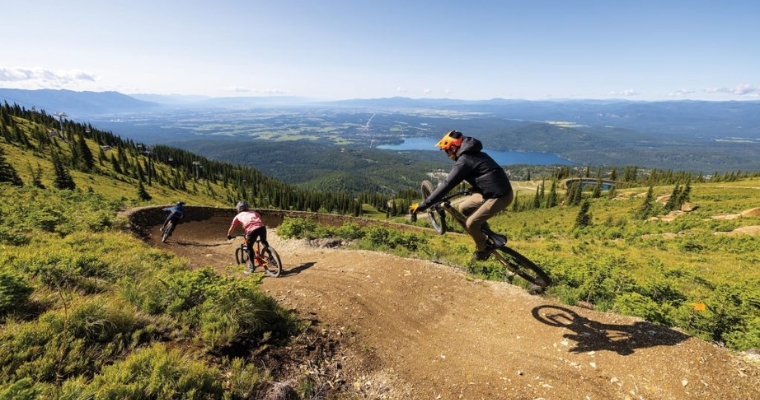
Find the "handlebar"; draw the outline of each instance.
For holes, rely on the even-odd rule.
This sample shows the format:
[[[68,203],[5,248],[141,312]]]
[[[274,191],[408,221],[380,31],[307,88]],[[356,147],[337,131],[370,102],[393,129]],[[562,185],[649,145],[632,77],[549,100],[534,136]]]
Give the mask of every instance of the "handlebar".
[[[442,198],[431,206],[430,208],[433,208],[443,203],[447,203],[448,202],[452,199],[461,196],[466,195],[470,195],[473,193],[471,189],[465,189],[447,195]]]

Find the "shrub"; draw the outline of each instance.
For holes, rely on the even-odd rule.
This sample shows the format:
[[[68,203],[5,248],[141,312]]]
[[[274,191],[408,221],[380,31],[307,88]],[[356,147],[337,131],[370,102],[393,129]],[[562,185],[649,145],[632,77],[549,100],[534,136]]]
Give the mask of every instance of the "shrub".
[[[103,368],[100,374],[96,375],[90,384],[85,387],[78,385],[64,385],[63,397],[82,396],[78,398],[97,398],[130,399],[169,399],[173,398],[194,399],[223,398],[224,390],[220,378],[220,371],[173,349],[169,350],[162,344],[155,344],[150,347],[132,353],[124,360]]]
[[[33,290],[24,278],[11,271],[5,270],[0,270],[0,316],[3,316],[15,310],[22,309],[26,304]]]

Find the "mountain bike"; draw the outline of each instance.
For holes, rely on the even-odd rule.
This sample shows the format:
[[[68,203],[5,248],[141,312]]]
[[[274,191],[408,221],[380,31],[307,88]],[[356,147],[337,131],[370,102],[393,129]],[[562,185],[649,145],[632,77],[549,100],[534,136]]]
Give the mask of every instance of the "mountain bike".
[[[492,251],[491,255],[512,273],[524,279],[533,285],[543,290],[551,284],[551,280],[546,272],[526,257],[515,250],[507,246],[507,236],[492,232],[486,223],[481,230],[487,237],[487,246]],[[436,232],[442,235],[446,233],[448,229],[446,219],[447,213],[466,230],[466,224],[467,218],[455,207],[451,203],[451,199],[472,194],[470,188],[449,194],[430,207],[427,211],[431,224]],[[434,190],[433,184],[426,179],[421,185],[422,198],[427,199]]]
[[[162,233],[162,237],[161,241],[165,243],[168,238],[169,237],[170,237],[174,230],[176,225],[174,220],[172,219],[173,220],[169,220],[165,227],[163,228]]]
[[[282,271],[282,263],[279,255],[275,249],[270,246],[264,247],[259,238],[252,245],[254,260],[249,259],[248,244],[245,235],[237,235],[242,239],[242,243],[235,250],[235,256],[237,264],[246,264],[246,274],[250,274],[258,267],[262,267],[267,275],[273,277],[278,277]]]

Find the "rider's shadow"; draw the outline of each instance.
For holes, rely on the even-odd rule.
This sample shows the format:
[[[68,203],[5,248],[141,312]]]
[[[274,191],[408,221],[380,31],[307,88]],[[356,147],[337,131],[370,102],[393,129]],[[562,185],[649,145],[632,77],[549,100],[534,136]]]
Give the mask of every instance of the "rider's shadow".
[[[313,262],[308,262],[306,263],[305,263],[288,270],[283,269],[280,275],[280,277],[299,274],[301,272],[315,265],[317,263]]]
[[[574,332],[563,334],[565,338],[576,342],[576,346],[569,348],[570,352],[578,353],[604,350],[616,352],[621,355],[629,355],[634,353],[635,349],[659,346],[671,346],[684,341],[691,336],[687,335],[669,328],[642,321],[637,321],[630,325],[612,324],[604,324],[579,315],[573,311],[563,307],[545,305],[537,307],[532,310],[532,315],[541,322],[551,326],[566,328]]]

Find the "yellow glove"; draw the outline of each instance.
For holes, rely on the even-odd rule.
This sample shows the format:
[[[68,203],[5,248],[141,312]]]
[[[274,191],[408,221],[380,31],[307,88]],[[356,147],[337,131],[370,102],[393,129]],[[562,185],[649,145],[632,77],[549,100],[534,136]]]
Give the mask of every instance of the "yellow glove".
[[[419,207],[419,203],[414,203],[409,207],[409,211],[412,213],[417,213],[417,211]]]

